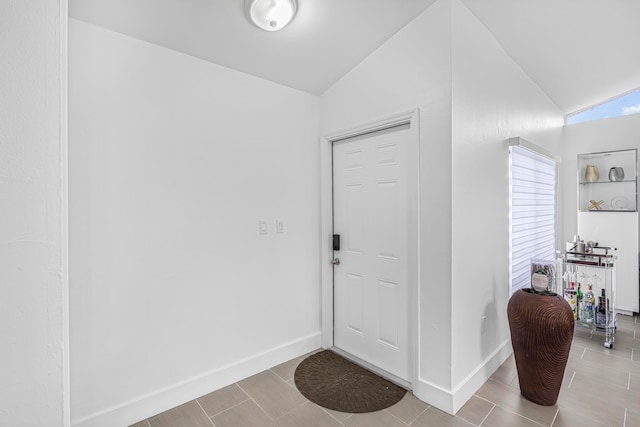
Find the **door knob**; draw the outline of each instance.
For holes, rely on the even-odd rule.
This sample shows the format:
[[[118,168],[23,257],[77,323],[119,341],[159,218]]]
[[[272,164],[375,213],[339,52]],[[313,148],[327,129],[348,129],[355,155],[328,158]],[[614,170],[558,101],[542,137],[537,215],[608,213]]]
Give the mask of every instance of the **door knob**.
[[[332,260],[332,264],[335,265],[340,265],[340,260],[339,258],[335,258]]]

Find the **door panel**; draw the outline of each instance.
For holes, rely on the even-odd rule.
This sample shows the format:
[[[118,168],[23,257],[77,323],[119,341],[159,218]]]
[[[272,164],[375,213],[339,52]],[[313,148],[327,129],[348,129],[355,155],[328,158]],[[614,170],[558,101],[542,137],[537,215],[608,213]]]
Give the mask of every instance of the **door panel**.
[[[355,274],[346,274],[346,285],[348,288],[348,299],[347,303],[348,305],[347,310],[348,318],[347,327],[352,331],[361,334],[363,333],[363,284],[363,277]]]
[[[406,381],[410,380],[408,339],[409,335],[408,242],[408,177],[407,158],[409,130],[405,128],[397,131],[333,143],[334,233],[341,235],[342,251],[334,251],[334,257],[340,257],[341,264],[334,266],[334,346]]]
[[[378,280],[379,300],[379,310],[378,314],[380,321],[380,334],[378,338],[381,343],[388,345],[398,350],[398,338],[399,334],[398,327],[398,319],[402,313],[398,313],[399,300],[399,293],[398,284],[390,281]]]
[[[358,254],[362,254],[363,250],[364,232],[364,224],[363,220],[364,216],[364,188],[362,184],[346,184],[346,206],[345,206],[347,218],[347,225],[349,230],[348,234],[344,236],[346,239],[346,248],[349,253]]]

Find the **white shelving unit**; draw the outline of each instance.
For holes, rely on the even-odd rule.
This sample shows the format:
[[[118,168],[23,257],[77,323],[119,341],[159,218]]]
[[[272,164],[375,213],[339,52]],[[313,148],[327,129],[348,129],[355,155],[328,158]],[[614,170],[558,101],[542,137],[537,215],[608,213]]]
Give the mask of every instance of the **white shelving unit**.
[[[578,205],[577,232],[584,241],[598,242],[600,246],[608,246],[617,248],[616,272],[617,276],[617,311],[626,314],[640,313],[640,285],[638,264],[639,248],[639,226],[637,186],[638,154],[636,149],[615,151],[579,154],[577,160]],[[610,181],[609,172],[614,167],[623,168],[624,178]],[[596,166],[599,172],[599,179],[595,180],[587,174],[587,166]],[[593,206],[598,203],[599,209]]]
[[[579,185],[578,210],[584,212],[637,212],[637,149],[584,154],[578,155],[578,181]],[[623,178],[614,173],[609,174],[612,168],[618,168],[616,172],[625,174]],[[598,172],[599,177],[594,180],[594,171]]]

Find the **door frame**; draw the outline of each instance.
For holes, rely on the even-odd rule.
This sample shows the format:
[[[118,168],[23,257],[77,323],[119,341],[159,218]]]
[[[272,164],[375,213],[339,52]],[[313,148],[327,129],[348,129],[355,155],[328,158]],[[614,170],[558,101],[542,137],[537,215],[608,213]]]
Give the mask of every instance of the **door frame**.
[[[411,385],[415,384],[418,378],[419,322],[418,324],[420,269],[420,166],[420,128],[419,109],[415,109],[352,127],[345,130],[322,136],[320,140],[321,217],[320,238],[321,322],[321,346],[326,349],[334,346],[334,317],[333,266],[331,262],[333,258],[332,238],[333,230],[333,143],[344,139],[382,130],[409,123],[408,172],[407,188],[409,193],[408,202],[408,221],[411,231],[407,237],[409,248],[407,262],[409,325],[408,335],[409,339],[408,347]]]

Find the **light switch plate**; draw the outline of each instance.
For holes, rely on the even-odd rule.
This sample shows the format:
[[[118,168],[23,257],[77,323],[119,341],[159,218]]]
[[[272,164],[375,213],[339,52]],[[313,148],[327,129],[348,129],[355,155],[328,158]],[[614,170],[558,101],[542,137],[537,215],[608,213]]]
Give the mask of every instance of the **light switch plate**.
[[[284,220],[282,219],[276,219],[276,232],[279,233],[284,233]]]
[[[268,233],[268,229],[267,220],[263,219],[260,219],[259,222],[259,234],[266,234]]]

